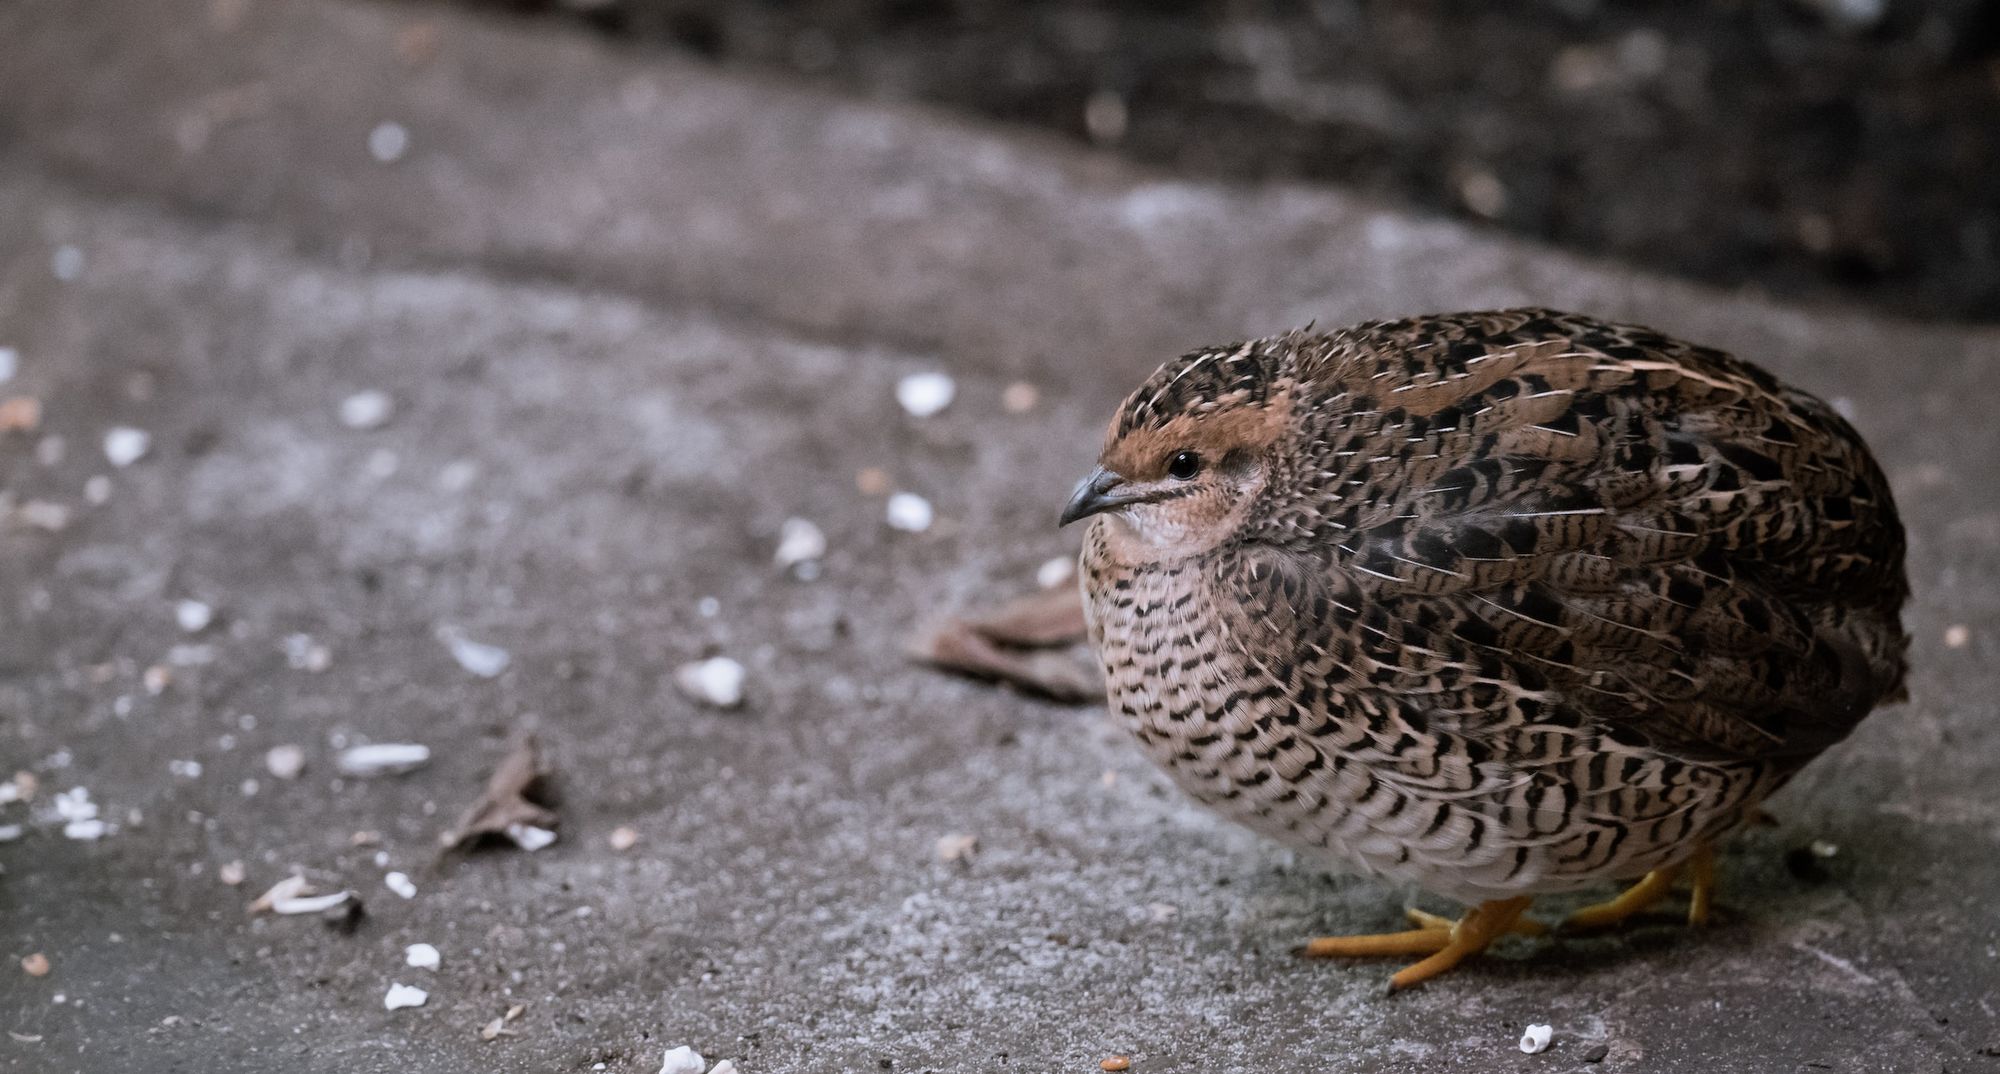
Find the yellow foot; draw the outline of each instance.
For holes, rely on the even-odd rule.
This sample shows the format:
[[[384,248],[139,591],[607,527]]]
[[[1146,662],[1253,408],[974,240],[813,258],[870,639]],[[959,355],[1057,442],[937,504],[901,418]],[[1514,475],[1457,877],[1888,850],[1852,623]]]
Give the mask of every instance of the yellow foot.
[[[1647,873],[1643,878],[1615,898],[1577,910],[1566,918],[1560,927],[1561,931],[1583,931],[1603,928],[1618,924],[1649,908],[1668,896],[1683,867],[1677,864]],[[1705,924],[1709,918],[1714,882],[1713,850],[1703,844],[1685,864],[1691,876],[1692,889],[1688,913],[1688,924],[1696,926]]]
[[[1418,910],[1410,910],[1411,919],[1424,927],[1402,932],[1344,937],[1320,937],[1307,942],[1302,953],[1310,957],[1359,957],[1423,953],[1428,957],[1398,972],[1390,980],[1391,991],[1407,988],[1449,970],[1467,958],[1482,952],[1495,938],[1510,932],[1537,933],[1539,925],[1519,920],[1533,897],[1521,896],[1482,904],[1454,923]]]

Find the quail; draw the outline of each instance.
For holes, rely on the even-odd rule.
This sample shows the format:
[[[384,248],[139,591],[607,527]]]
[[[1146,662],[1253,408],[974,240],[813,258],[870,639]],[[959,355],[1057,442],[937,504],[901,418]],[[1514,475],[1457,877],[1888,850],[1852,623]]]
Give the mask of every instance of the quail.
[[[1904,537],[1885,476],[1853,428],[1830,406],[1736,357],[1640,328],[1539,308],[1416,317],[1197,350],[1167,363],[1125,400],[1109,427],[1099,466],[1079,484],[1060,522],[1088,520],[1078,579],[1113,712],[1184,791],[1219,812],[1294,848],[1467,905],[1456,922],[1413,910],[1410,931],[1311,940],[1307,955],[1426,955],[1393,976],[1393,990],[1448,970],[1504,933],[1542,931],[1522,914],[1534,897],[1638,878],[1622,895],[1567,918],[1567,928],[1607,926],[1659,901],[1683,873],[1692,880],[1690,923],[1708,916],[1714,843],[1879,704],[1901,699],[1906,663]]]

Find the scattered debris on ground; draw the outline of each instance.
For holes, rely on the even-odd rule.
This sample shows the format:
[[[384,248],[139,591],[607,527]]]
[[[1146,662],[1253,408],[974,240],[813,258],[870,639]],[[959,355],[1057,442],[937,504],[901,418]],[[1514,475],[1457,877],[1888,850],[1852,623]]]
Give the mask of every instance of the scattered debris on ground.
[[[384,1006],[386,1010],[393,1011],[401,1009],[424,1006],[428,999],[428,993],[422,989],[393,981],[384,998]]]
[[[407,945],[405,955],[406,965],[413,968],[428,969],[437,969],[441,964],[441,955],[435,945],[420,942]]]
[[[936,855],[940,861],[948,863],[969,860],[977,849],[977,836],[968,834],[949,834],[938,839],[935,845]]]
[[[907,375],[899,380],[895,392],[898,403],[910,415],[920,418],[930,417],[947,408],[956,396],[956,384],[951,376],[941,372],[923,372]]]
[[[403,774],[414,771],[428,763],[431,757],[430,748],[420,744],[387,743],[352,747],[343,751],[337,758],[336,767],[344,775],[360,778]]]
[[[350,891],[344,890],[316,895],[310,882],[302,874],[292,874],[272,886],[249,905],[248,912],[254,914],[268,911],[275,914],[289,916],[321,913],[342,905],[355,897]]]
[[[339,418],[342,424],[351,430],[364,431],[377,429],[385,425],[393,415],[394,404],[392,399],[387,393],[377,390],[364,390],[350,395],[342,400],[339,409]]]
[[[491,1041],[503,1036],[514,1036],[517,1032],[506,1027],[522,1016],[527,1008],[525,1004],[516,1004],[509,1007],[501,1016],[497,1017],[482,1027],[479,1034],[482,1040]]]
[[[542,764],[538,740],[533,734],[520,734],[489,778],[481,795],[467,808],[454,827],[440,838],[446,850],[468,848],[489,837],[504,836],[525,850],[536,850],[554,842],[558,816],[544,804],[533,799],[544,791],[545,773]]]
[[[886,523],[894,530],[913,533],[923,532],[931,528],[935,519],[934,509],[927,499],[913,492],[901,491],[892,494],[888,499],[885,510]]]
[[[1100,702],[1104,695],[1101,674],[1094,661],[1077,649],[1085,630],[1080,597],[1073,589],[1057,586],[1007,603],[990,615],[977,618],[953,617],[913,641],[908,651],[914,658],[944,669],[983,679],[998,681],[1053,700],[1072,703]]]
[[[212,606],[199,600],[191,599],[183,599],[175,603],[175,619],[181,630],[190,634],[200,633],[208,628],[214,621],[214,610]]]
[[[57,793],[53,803],[55,817],[63,822],[63,833],[66,838],[81,841],[98,840],[114,831],[109,823],[99,818],[99,807],[92,801],[87,788],[75,787],[68,791]]]
[[[726,709],[738,707],[743,701],[746,672],[741,663],[728,657],[716,656],[683,664],[675,673],[675,683],[687,696],[711,706]]]
[[[494,678],[504,672],[511,664],[511,654],[504,648],[476,641],[464,636],[454,628],[447,626],[439,629],[438,637],[447,646],[456,662],[465,670],[480,678]]]
[[[1537,1054],[1548,1048],[1552,1038],[1552,1027],[1546,1024],[1530,1024],[1526,1028],[1519,1042],[1519,1050],[1527,1054]]]
[[[779,568],[803,575],[808,567],[813,566],[826,554],[828,546],[827,540],[822,530],[810,520],[795,517],[786,519],[780,529],[779,541],[774,552],[774,561]]]
[[[684,1045],[668,1050],[665,1054],[658,1074],[706,1074],[708,1068],[705,1059],[691,1047]]]
[[[114,467],[125,468],[141,460],[150,452],[152,444],[151,435],[143,430],[130,427],[115,427],[106,433],[103,443],[103,450],[106,458]]]
[[[406,900],[414,899],[418,892],[416,885],[405,873],[398,871],[391,871],[384,876],[384,885],[401,898]]]
[[[291,744],[284,744],[270,748],[265,755],[266,770],[273,776],[283,780],[296,779],[303,772],[306,762],[305,754],[301,747]]]

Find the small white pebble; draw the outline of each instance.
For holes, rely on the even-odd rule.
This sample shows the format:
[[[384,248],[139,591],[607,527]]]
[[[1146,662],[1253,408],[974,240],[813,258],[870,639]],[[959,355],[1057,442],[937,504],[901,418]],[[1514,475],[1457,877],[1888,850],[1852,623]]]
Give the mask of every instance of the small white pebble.
[[[85,257],[83,251],[77,246],[65,244],[57,247],[53,252],[51,258],[51,272],[59,281],[70,282],[80,278],[85,266]]]
[[[71,518],[71,510],[62,504],[39,500],[31,500],[14,509],[15,517],[21,525],[50,532],[59,532],[66,528]]]
[[[506,836],[522,849],[531,852],[540,850],[554,843],[557,838],[557,832],[536,826],[516,823],[508,826],[503,830]]]
[[[697,601],[697,612],[704,618],[714,618],[720,614],[721,608],[720,600],[711,596],[704,596]]]
[[[955,382],[949,375],[941,372],[922,372],[908,375],[900,379],[895,389],[897,401],[907,413],[920,418],[933,416],[949,406],[955,396]]]
[[[175,604],[175,618],[182,631],[189,633],[200,633],[212,624],[214,616],[213,608],[206,603],[191,599],[182,599]]]
[[[372,157],[382,163],[392,163],[401,158],[407,151],[410,140],[408,130],[401,124],[392,121],[380,123],[372,129],[368,137],[368,149]]]
[[[0,825],[0,843],[12,842],[21,839],[24,833],[24,827],[18,823],[9,825]]]
[[[742,664],[728,657],[717,656],[681,665],[676,672],[676,683],[683,692],[694,699],[719,708],[734,708],[743,701],[746,672]]]
[[[781,525],[779,541],[774,553],[774,562],[781,568],[791,568],[797,565],[817,561],[825,555],[828,545],[823,531],[811,521],[803,518],[789,518]]]
[[[346,397],[341,403],[339,409],[339,419],[344,426],[356,430],[371,430],[379,428],[389,421],[393,413],[393,400],[387,393],[377,390],[364,390]]]
[[[428,998],[428,993],[422,989],[393,982],[384,998],[384,1009],[391,1011],[424,1005]]]
[[[1034,384],[1023,381],[1009,384],[1002,392],[1001,400],[1003,409],[1010,414],[1021,414],[1033,409],[1039,401],[1039,392]]]
[[[198,760],[169,760],[168,765],[169,772],[178,778],[191,779],[197,779],[202,775],[203,765]]]
[[[708,1072],[708,1074],[737,1074],[737,1068],[731,1059],[725,1059],[716,1063]]]
[[[441,955],[437,948],[429,943],[419,943],[410,944],[406,949],[406,966],[423,969],[438,969],[441,963]]]
[[[511,662],[511,654],[504,648],[472,640],[448,629],[439,633],[455,660],[467,671],[482,678],[496,677],[506,670]]]
[[[394,893],[405,900],[412,899],[417,895],[418,889],[414,883],[406,874],[399,871],[394,871],[387,874],[384,878],[385,885]]]
[[[324,912],[347,902],[352,897],[350,892],[344,890],[316,896],[298,895],[290,897],[273,899],[269,906],[273,913],[290,916],[315,914]]]
[[[106,433],[103,444],[104,455],[114,467],[127,467],[145,457],[151,449],[151,435],[142,429],[121,426],[113,428]]]
[[[420,744],[376,744],[349,748],[341,753],[337,761],[337,767],[342,774],[359,777],[404,773],[415,770],[428,762],[431,754],[429,748]]]
[[[638,843],[640,836],[637,830],[629,826],[620,826],[610,833],[607,840],[608,844],[616,851],[622,852],[630,849]]]
[[[1947,627],[1944,633],[1943,640],[1946,647],[1954,649],[1964,648],[1969,643],[1971,636],[1970,628],[1963,624],[1954,624]]]
[[[939,838],[935,845],[935,853],[941,862],[953,862],[970,859],[977,847],[977,836],[969,834],[951,834]]]
[[[707,1064],[703,1057],[690,1047],[685,1045],[666,1051],[658,1074],[706,1074]]]
[[[331,662],[331,653],[327,646],[317,642],[312,636],[302,633],[287,635],[283,642],[288,665],[294,669],[317,673],[327,670]]]
[[[1548,1047],[1552,1038],[1552,1027],[1545,1024],[1530,1024],[1519,1041],[1519,1050],[1527,1054],[1538,1054]]]
[[[886,507],[886,521],[891,528],[906,532],[922,532],[930,528],[934,520],[934,512],[931,504],[924,497],[908,492],[897,492],[889,497]]]
[[[301,774],[305,766],[305,756],[302,748],[291,743],[273,747],[267,752],[265,758],[266,768],[274,777],[285,780],[295,779]]]
[[[1076,561],[1074,557],[1063,556],[1050,559],[1039,566],[1036,573],[1037,582],[1040,587],[1046,589],[1056,588],[1074,578]]]
[[[0,347],[0,383],[6,383],[14,379],[17,374],[19,366],[19,352],[15,347]]]
[[[100,506],[109,501],[113,490],[110,478],[104,475],[94,475],[85,481],[83,488],[83,494],[86,501],[94,506]]]
[[[226,885],[234,887],[243,883],[247,876],[245,864],[239,860],[226,863],[219,867],[217,871],[217,878]]]

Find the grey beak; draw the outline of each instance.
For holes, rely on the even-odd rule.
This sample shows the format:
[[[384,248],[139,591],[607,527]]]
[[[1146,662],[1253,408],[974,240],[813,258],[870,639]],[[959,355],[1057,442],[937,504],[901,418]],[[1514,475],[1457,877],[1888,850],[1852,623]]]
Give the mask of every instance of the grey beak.
[[[1061,514],[1058,525],[1062,527],[1088,517],[1135,501],[1138,497],[1125,495],[1124,480],[1121,476],[1100,466],[1094,470],[1079,483]]]

